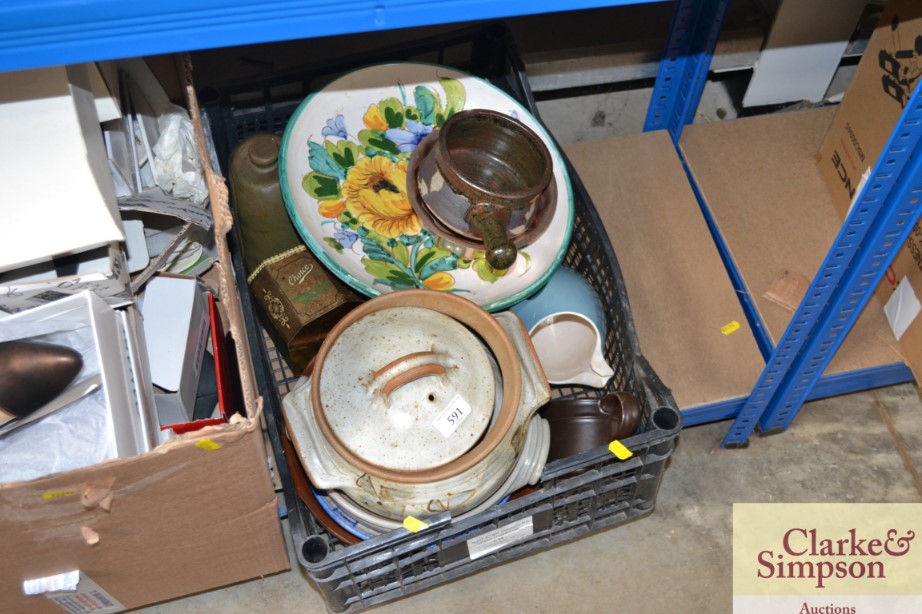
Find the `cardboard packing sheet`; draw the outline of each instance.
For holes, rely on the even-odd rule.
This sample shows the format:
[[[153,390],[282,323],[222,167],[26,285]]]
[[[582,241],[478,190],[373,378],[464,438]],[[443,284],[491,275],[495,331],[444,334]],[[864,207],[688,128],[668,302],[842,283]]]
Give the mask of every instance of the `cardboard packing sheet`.
[[[571,145],[565,148],[599,213],[622,268],[642,350],[665,384],[670,387],[681,410],[748,396],[764,365],[741,307],[668,135],[663,131]]]
[[[835,111],[827,108],[767,115],[721,123],[693,125],[685,129],[680,144],[714,219],[773,342],[778,343],[794,312],[765,295],[776,286],[775,278],[784,271],[813,279],[842,225],[814,162],[815,154]],[[825,373],[840,373],[902,362],[896,342],[880,309],[873,305],[863,312]]]
[[[748,396],[765,364],[672,143],[663,131],[566,146],[566,150],[600,214],[626,280],[633,313],[643,351],[684,410]],[[820,109],[686,127],[680,146],[771,340],[778,342],[842,224],[813,160],[835,110]],[[902,362],[901,351],[880,309],[868,308],[861,316],[826,372],[841,373]]]

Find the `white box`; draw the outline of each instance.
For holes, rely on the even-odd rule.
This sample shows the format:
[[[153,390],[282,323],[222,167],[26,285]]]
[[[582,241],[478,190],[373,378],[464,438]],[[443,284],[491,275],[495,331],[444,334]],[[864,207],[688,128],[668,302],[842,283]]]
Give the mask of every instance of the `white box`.
[[[126,308],[117,310],[116,313],[119,319],[119,328],[128,358],[126,362],[133,393],[133,408],[139,420],[138,424],[143,444],[150,450],[161,442],[161,438],[149,365],[141,315],[133,304]]]
[[[77,252],[123,240],[118,208],[101,133],[87,64],[0,73],[0,162],[5,178],[0,198],[4,204],[0,209],[0,271],[43,261],[54,255]]]
[[[144,335],[147,347],[152,381],[155,388],[155,399],[161,426],[188,422],[192,420],[199,377],[209,329],[209,320],[204,296],[194,278],[158,276],[151,279],[146,285],[141,309],[144,320]]]
[[[60,442],[45,439],[46,429],[37,428],[43,420],[79,407],[81,401],[7,435],[4,440],[9,443],[12,437],[23,437],[15,443],[27,451],[30,447],[49,457],[57,449],[50,472],[62,471],[116,457],[130,457],[147,452],[157,443],[156,434],[143,427],[143,420],[135,401],[136,395],[128,369],[129,356],[117,313],[92,292],[85,292],[0,319],[0,341],[27,338],[60,343],[61,336],[67,335],[68,344],[83,355],[84,366],[76,381],[97,375],[101,378],[102,398],[96,402],[104,405],[101,418],[94,419],[92,431],[79,434],[90,461],[67,458],[67,452],[79,444],[69,444],[65,434]],[[31,429],[38,440],[33,445],[26,439]]]
[[[60,277],[53,261],[49,261],[0,273],[0,310],[13,313],[48,303],[87,290],[92,291],[112,307],[120,307],[132,303],[133,297],[130,287],[130,277],[125,255],[118,243],[112,243],[107,246],[86,251],[74,257],[77,266],[74,274]]]

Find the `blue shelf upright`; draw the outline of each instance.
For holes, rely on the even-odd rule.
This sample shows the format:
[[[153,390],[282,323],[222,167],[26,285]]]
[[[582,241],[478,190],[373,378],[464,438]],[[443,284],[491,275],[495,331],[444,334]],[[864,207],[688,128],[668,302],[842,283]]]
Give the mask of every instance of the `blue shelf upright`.
[[[726,12],[729,0],[676,0],[664,57],[660,63],[652,97],[644,125],[644,132],[663,129],[668,130],[674,144],[678,143],[683,127],[692,122],[700,101],[707,75]]]
[[[723,441],[723,447],[743,447],[756,426],[763,435],[786,430],[819,380],[842,342],[880,282],[888,266],[906,240],[922,208],[922,94],[917,86],[872,172],[860,193],[834,243],[754,388]]]

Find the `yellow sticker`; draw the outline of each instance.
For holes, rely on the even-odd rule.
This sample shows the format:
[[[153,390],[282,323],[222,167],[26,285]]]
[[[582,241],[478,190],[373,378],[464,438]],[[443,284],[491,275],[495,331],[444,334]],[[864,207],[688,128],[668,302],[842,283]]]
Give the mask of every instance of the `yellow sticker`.
[[[721,327],[721,332],[725,335],[729,335],[741,328],[740,322],[734,320]]]
[[[409,516],[404,519],[403,523],[403,527],[414,533],[427,528],[430,526],[428,524],[412,516]]]
[[[609,446],[609,450],[620,460],[625,460],[633,456],[633,452],[631,451],[618,440],[613,440]]]
[[[197,441],[195,445],[200,448],[207,451],[211,451],[219,449],[222,447],[221,445],[216,443],[209,439],[203,439],[198,441]]]
[[[60,491],[46,492],[41,495],[43,499],[48,500],[64,497],[76,495],[79,493],[75,490],[68,490],[66,491]]]

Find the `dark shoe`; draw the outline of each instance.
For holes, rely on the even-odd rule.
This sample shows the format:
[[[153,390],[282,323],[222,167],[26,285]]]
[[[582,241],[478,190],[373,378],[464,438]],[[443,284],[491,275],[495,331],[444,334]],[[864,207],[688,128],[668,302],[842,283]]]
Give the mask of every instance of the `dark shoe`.
[[[70,385],[81,370],[83,363],[80,353],[66,346],[25,341],[0,342],[0,426],[11,420],[24,417],[45,405],[56,397]]]

